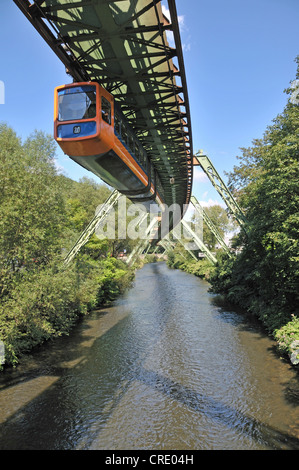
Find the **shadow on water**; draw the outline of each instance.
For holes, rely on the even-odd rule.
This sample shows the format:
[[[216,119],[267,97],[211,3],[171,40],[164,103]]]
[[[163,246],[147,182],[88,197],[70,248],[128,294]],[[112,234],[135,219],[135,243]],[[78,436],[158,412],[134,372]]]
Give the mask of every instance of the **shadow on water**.
[[[294,450],[299,449],[299,439],[291,436],[248,416],[243,413],[228,406],[220,401],[215,400],[211,397],[206,396],[182,385],[174,382],[170,379],[162,376],[155,372],[142,370],[138,376],[139,380],[183,404],[193,410],[202,414],[215,421],[225,425],[230,428],[238,429],[239,432],[254,439],[257,442],[273,450],[285,449]]]
[[[221,295],[216,294],[212,294],[211,303],[218,309],[219,317],[221,321],[233,324],[233,325],[238,326],[239,330],[242,330],[246,332],[250,332],[255,334],[255,340],[263,340],[269,337],[265,328],[261,322],[256,316],[233,304],[224,299]],[[297,371],[296,376],[285,385],[284,394],[285,400],[294,407],[299,406],[299,367],[293,369]],[[288,356],[283,356],[276,343],[276,341],[267,348],[270,355],[274,358],[278,359],[286,364],[287,367],[291,367]]]
[[[10,449],[63,450],[80,448],[87,449],[107,422],[133,381],[137,381],[184,405],[194,411],[228,427],[233,427],[241,434],[250,437],[259,444],[269,449],[299,449],[299,439],[289,435],[259,421],[221,402],[178,383],[157,372],[148,370],[144,367],[149,345],[152,341],[150,334],[143,337],[133,329],[134,317],[125,302],[121,298],[119,305],[123,304],[123,315],[106,331],[98,336],[87,332],[92,329],[92,322],[79,324],[69,338],[61,338],[42,348],[25,363],[26,372],[22,373],[22,366],[17,370],[7,370],[0,379],[0,397],[3,392],[7,400],[14,395],[14,389],[28,384],[30,390],[28,400],[24,399],[23,405],[13,410],[0,426],[0,450]],[[156,288],[163,289],[164,295],[172,295],[172,286],[167,276],[163,276],[154,264],[152,270],[158,276]],[[159,331],[154,338],[154,342],[158,341],[167,322],[171,309],[170,305],[163,310],[159,318]],[[31,393],[36,379],[44,379],[47,384],[47,378],[51,379],[48,385],[37,391],[35,395]],[[115,311],[113,307],[94,314],[95,321],[100,318],[109,317]],[[125,334],[129,331],[132,338],[128,346]],[[154,306],[148,305],[149,310]]]
[[[85,358],[71,370],[60,366],[48,370],[48,374],[57,376],[56,382],[11,416],[0,427],[0,449],[54,449],[58,450],[75,449],[80,443],[80,439],[85,436],[85,450],[89,447],[107,421],[129,387],[132,381],[137,380],[172,399],[176,400],[194,411],[204,415],[215,421],[238,430],[239,433],[252,438],[258,443],[270,449],[287,449],[292,450],[299,449],[299,439],[293,437],[264,424],[225,404],[210,397],[206,396],[173,381],[156,372],[144,369],[137,354],[131,357],[132,364],[128,369],[128,361],[121,362],[121,350],[119,356],[119,368],[109,375],[109,391],[103,382],[107,376],[107,370],[102,367],[107,357],[102,357],[100,369],[94,365],[94,357],[98,357],[100,351],[104,351],[107,338],[101,337],[96,342]],[[8,383],[7,387],[33,380],[35,378],[46,373],[46,368],[40,371],[36,370],[33,375],[26,374]],[[97,382],[97,388],[93,382],[94,389],[88,393],[88,379],[95,372],[99,375],[99,370],[101,375]],[[83,373],[83,382],[87,382],[73,389],[72,376],[78,377]],[[111,330],[121,328],[125,319]],[[91,430],[95,418],[97,422],[96,430]],[[105,336],[115,335],[114,331],[109,331]],[[124,375],[124,365],[127,369]],[[110,403],[107,408],[107,398]],[[108,361],[106,369],[110,367]],[[113,396],[109,393],[114,390]]]

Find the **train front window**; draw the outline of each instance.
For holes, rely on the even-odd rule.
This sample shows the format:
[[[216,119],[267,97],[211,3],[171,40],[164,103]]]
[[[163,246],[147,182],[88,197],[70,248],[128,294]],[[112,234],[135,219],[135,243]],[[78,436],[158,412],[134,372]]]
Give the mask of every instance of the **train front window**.
[[[92,85],[86,85],[84,86],[79,86],[68,88],[63,89],[58,92],[58,121],[68,121],[85,119],[96,118],[96,87]]]

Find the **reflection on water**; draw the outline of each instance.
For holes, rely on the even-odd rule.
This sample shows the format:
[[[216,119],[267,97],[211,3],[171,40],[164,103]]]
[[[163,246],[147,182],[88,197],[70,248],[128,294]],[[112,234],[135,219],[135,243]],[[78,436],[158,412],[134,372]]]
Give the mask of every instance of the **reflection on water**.
[[[208,292],[208,283],[182,272],[168,269],[164,263],[149,264],[138,272],[134,287],[111,307],[92,314],[76,327],[70,337],[62,338],[41,348],[24,359],[16,370],[6,370],[0,379],[0,449],[166,449],[299,449],[299,384],[295,370],[276,355],[273,343],[253,320],[247,319],[231,308],[218,302],[218,298]]]

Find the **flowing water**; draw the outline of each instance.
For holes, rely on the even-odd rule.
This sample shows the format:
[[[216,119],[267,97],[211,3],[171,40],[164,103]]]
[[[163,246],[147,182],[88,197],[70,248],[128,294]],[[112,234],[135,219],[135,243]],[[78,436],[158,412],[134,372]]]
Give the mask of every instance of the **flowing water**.
[[[41,449],[172,450],[242,450],[299,449],[299,385],[297,372],[275,352],[274,342],[264,334],[257,322],[219,303],[218,297],[208,292],[208,283],[184,272],[169,269],[164,263],[147,264],[137,273],[134,287],[111,306],[91,314],[76,326],[69,337],[64,337],[43,346],[24,358],[16,369],[0,373],[0,449]]]

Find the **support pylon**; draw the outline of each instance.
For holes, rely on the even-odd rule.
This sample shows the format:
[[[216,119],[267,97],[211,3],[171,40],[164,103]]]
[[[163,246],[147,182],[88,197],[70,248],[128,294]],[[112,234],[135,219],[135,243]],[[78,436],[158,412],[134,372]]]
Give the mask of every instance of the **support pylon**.
[[[83,231],[76,242],[71,249],[65,258],[63,263],[63,267],[66,267],[73,259],[80,250],[88,241],[95,231],[97,227],[107,216],[116,204],[118,200],[121,195],[121,193],[116,190],[114,190],[100,209],[93,218],[88,225]]]
[[[152,231],[158,220],[158,218],[154,217],[149,225],[145,231],[142,238],[139,243],[130,254],[127,259],[126,261],[129,266],[132,266],[135,262],[139,255],[141,255],[144,250],[150,242],[152,238]],[[147,217],[147,214],[144,216]]]
[[[197,235],[189,226],[185,220],[184,219],[180,222],[182,223],[184,227],[193,239],[195,243],[198,247],[206,256],[212,264],[216,264],[217,262],[216,258],[214,256]]]
[[[199,151],[194,157],[194,165],[199,165],[203,170],[223,200],[226,204],[230,212],[235,218],[239,224],[241,228],[245,231],[244,226],[246,220],[244,215],[236,200],[234,198],[208,157]]]
[[[205,222],[210,230],[215,236],[218,242],[227,253],[231,257],[231,253],[228,247],[223,238],[214,224],[204,209],[197,200],[195,196],[191,196],[191,202],[193,205],[195,209],[201,217],[203,217],[204,222]]]

